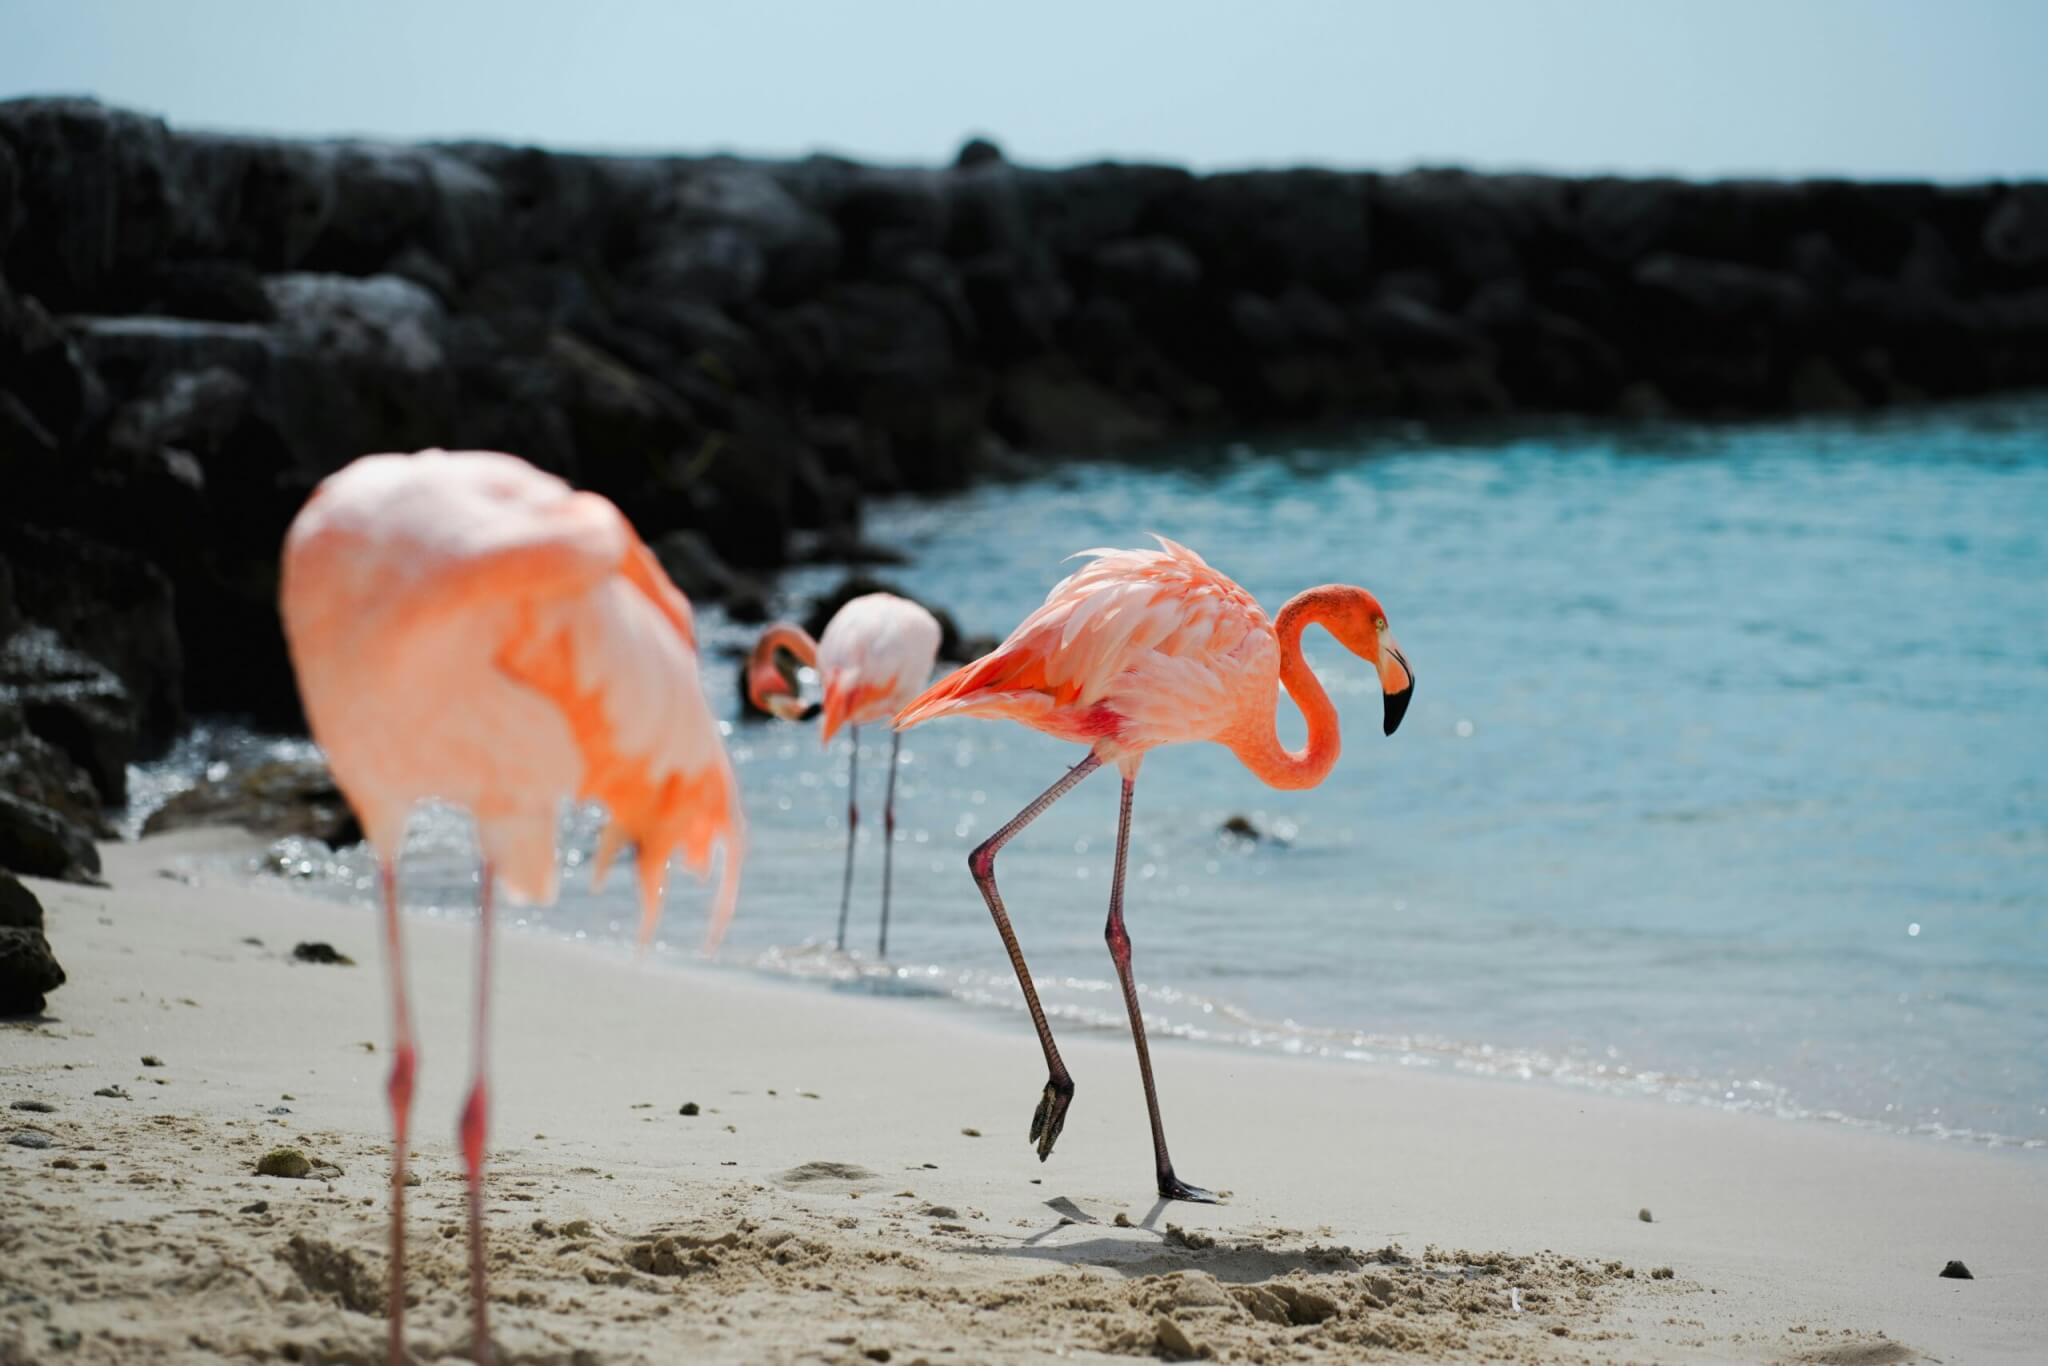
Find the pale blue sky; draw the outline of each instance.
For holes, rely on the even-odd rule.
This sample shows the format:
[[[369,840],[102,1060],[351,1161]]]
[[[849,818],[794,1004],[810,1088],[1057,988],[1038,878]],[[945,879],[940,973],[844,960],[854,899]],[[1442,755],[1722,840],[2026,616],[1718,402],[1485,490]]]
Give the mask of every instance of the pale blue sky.
[[[733,0],[714,6],[659,0],[346,0],[0,0],[0,94],[86,92],[194,127],[409,138],[477,136],[565,146],[795,154],[820,149],[885,160],[936,162],[973,131],[992,134],[1016,160],[1054,165],[1103,156],[1164,159],[1204,166],[1297,163],[1383,168],[1452,163],[1494,168],[1977,178],[2048,175],[2048,0],[1413,0],[1283,0],[1230,4],[1198,0],[1033,0],[1005,5],[965,0],[845,3]]]

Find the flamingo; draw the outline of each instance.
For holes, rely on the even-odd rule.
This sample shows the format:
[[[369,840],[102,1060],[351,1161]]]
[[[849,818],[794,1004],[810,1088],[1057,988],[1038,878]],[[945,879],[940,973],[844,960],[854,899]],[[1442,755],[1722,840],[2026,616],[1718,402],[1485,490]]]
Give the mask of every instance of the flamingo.
[[[836,946],[844,951],[858,817],[857,791],[858,727],[893,716],[930,681],[943,633],[932,613],[915,602],[884,591],[851,598],[833,615],[819,640],[797,625],[781,621],[766,628],[751,652],[747,667],[748,694],[756,707],[787,720],[803,720],[823,709],[822,743],[828,745],[841,725],[849,727],[848,836]],[[878,957],[886,958],[895,820],[893,806],[901,736],[892,731],[884,810],[883,891]],[[776,666],[776,654],[784,649],[822,674],[823,703],[805,707]]]
[[[555,839],[559,802],[571,798],[603,801],[611,817],[595,859],[598,878],[626,841],[635,846],[645,945],[658,922],[665,868],[672,851],[703,875],[718,844],[725,859],[706,944],[714,947],[734,909],[744,836],[734,777],[698,678],[691,610],[615,506],[503,453],[435,451],[362,457],[325,480],[293,521],[283,547],[279,606],[310,727],[378,856],[393,1010],[394,1060],[387,1084],[394,1134],[388,1323],[390,1360],[404,1361],[404,1210],[408,1130],[417,1063],[401,940],[396,866],[409,813],[424,798],[456,802],[473,813],[481,856],[479,940],[471,1087],[458,1125],[467,1179],[474,1360],[490,1361],[481,1201],[487,1125],[487,1037],[494,885],[518,901],[549,903],[557,890]]]
[[[1250,594],[1186,547],[1156,535],[1160,550],[1083,550],[1090,563],[1058,584],[998,649],[936,683],[897,715],[897,731],[950,715],[1006,717],[1048,734],[1090,746],[1086,756],[971,853],[968,864],[1014,967],[1050,1073],[1028,1133],[1043,1163],[1062,1130],[1075,1088],[1052,1034],[995,881],[995,856],[1015,835],[1099,766],[1115,764],[1124,780],[1105,937],[1127,1007],[1150,1120],[1158,1193],[1164,1199],[1213,1203],[1215,1195],[1178,1179],[1169,1156],[1132,969],[1123,898],[1135,779],[1146,752],[1163,744],[1210,740],[1230,748],[1257,777],[1277,789],[1304,789],[1322,782],[1339,756],[1337,711],[1301,654],[1301,637],[1309,624],[1319,624],[1378,671],[1384,695],[1383,732],[1391,737],[1410,703],[1414,679],[1377,599],[1363,588],[1333,584],[1307,589],[1289,600],[1271,623]],[[1299,752],[1284,749],[1275,733],[1275,684],[1285,689],[1307,720],[1307,744]]]

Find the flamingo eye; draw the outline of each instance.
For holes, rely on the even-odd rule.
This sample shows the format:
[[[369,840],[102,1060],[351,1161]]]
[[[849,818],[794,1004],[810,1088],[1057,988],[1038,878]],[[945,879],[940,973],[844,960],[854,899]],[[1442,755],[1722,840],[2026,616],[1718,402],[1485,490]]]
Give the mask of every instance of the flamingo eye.
[[[1383,617],[1376,618],[1375,628],[1380,631],[1385,631],[1387,628],[1387,620]]]

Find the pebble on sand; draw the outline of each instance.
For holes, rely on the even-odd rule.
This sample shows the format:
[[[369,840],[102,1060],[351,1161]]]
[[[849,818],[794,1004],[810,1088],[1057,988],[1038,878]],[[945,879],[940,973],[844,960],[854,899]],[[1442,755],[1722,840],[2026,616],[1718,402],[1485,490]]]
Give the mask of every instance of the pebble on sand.
[[[34,1099],[25,1099],[13,1101],[10,1108],[20,1111],[40,1113],[53,1113],[57,1107],[48,1102]]]
[[[304,1178],[311,1173],[313,1165],[306,1155],[297,1148],[276,1148],[263,1155],[256,1167],[256,1173],[260,1175],[297,1179]]]
[[[681,1116],[696,1116],[701,1113],[699,1104],[693,1101],[682,1103],[678,1112]]]
[[[981,1131],[977,1128],[967,1127],[963,1127],[960,1132],[965,1136],[977,1138],[982,1136]]]
[[[305,941],[295,945],[292,951],[292,958],[297,961],[317,964],[354,965],[353,959],[335,949],[332,945],[322,941]]]
[[[126,1099],[130,1098],[129,1094],[120,1086],[116,1084],[103,1087],[96,1089],[93,1094],[99,1097]]]
[[[141,1064],[146,1067],[163,1067],[165,1065],[161,1059],[155,1055],[143,1055],[140,1060]]]
[[[1638,1218],[1641,1222],[1648,1223],[1654,1222],[1651,1210],[1647,1206],[1638,1210]]]
[[[44,1149],[54,1146],[49,1136],[31,1131],[22,1131],[12,1134],[7,1140],[10,1145],[32,1149]]]
[[[1974,1279],[1973,1274],[1961,1260],[1949,1260],[1939,1274],[1939,1278],[1958,1279]]]

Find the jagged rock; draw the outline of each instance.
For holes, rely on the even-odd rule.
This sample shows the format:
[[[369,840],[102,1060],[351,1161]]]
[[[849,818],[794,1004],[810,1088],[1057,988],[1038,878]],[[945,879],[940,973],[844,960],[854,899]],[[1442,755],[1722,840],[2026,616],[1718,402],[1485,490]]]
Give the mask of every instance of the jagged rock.
[[[1985,252],[1997,264],[2016,270],[2031,271],[2048,265],[2048,184],[2029,184],[2011,187],[1984,223],[1983,244]]]
[[[25,716],[16,702],[0,702],[0,788],[36,805],[43,806],[78,825],[96,837],[109,837],[112,832],[106,825],[100,798],[88,774],[70,757],[29,730]]]
[[[0,1017],[34,1016],[44,1011],[46,995],[64,984],[66,977],[41,928],[0,927]]]
[[[171,798],[145,821],[144,835],[198,826],[235,825],[265,837],[303,836],[318,839],[334,849],[363,839],[360,826],[324,763],[314,760],[272,760],[216,780],[208,780]]]
[[[168,742],[184,725],[181,646],[171,582],[157,565],[126,548],[72,532],[27,526],[0,530],[12,568],[21,616],[54,632],[60,645],[111,671],[125,696],[108,701],[117,716],[92,728],[101,735],[92,758],[80,753],[73,741],[49,732],[32,715],[32,728],[69,750],[87,767],[109,805],[122,801],[125,791],[125,765],[136,751]],[[99,670],[52,658],[47,660],[49,682],[85,682]],[[0,698],[11,683],[32,684],[35,677],[17,673],[20,664],[0,663]],[[12,658],[7,647],[0,646],[0,661]]]
[[[67,646],[47,627],[24,626],[0,644],[0,704],[18,708],[30,730],[66,754],[89,774],[103,804],[114,805],[126,800],[126,766],[136,750],[137,718],[131,697],[118,678],[100,663]]]
[[[87,830],[46,808],[0,790],[0,867],[25,875],[96,884],[100,868],[99,854]]]
[[[45,922],[44,911],[39,899],[12,873],[0,868],[0,928],[42,929]]]

